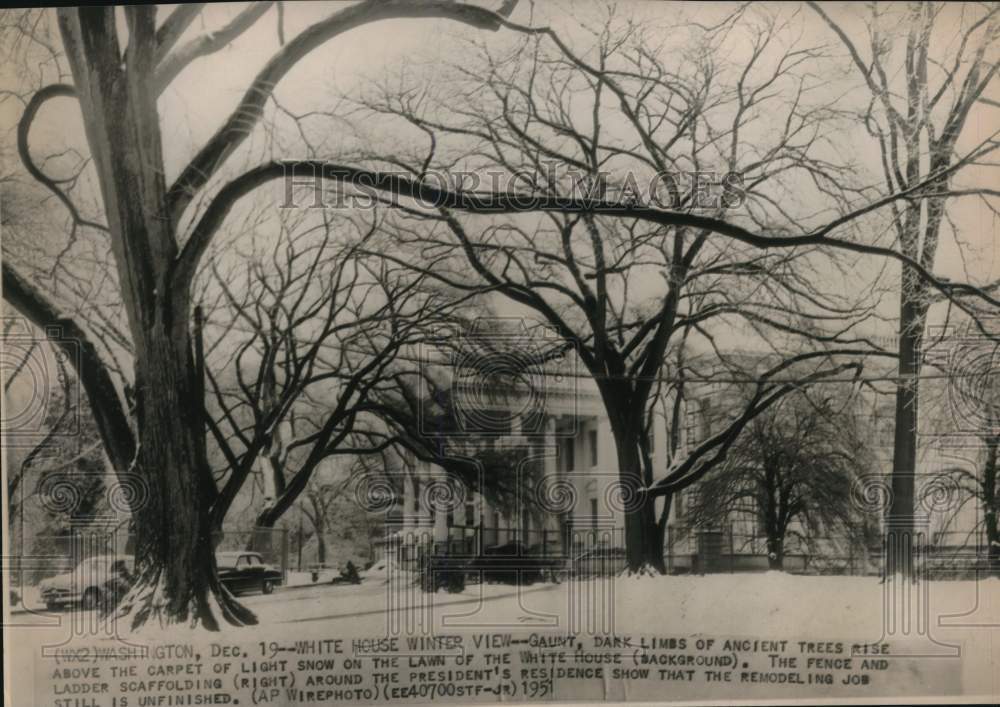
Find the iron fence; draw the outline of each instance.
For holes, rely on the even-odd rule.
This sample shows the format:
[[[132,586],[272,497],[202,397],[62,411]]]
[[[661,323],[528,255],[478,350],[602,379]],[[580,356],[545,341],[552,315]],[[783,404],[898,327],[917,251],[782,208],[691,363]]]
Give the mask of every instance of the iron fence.
[[[879,576],[883,573],[885,553],[884,538],[879,534],[865,538],[864,534],[793,535],[785,540],[779,562],[770,556],[765,535],[730,525],[718,528],[671,527],[664,552],[664,564],[670,574],[759,572],[775,569],[798,574],[829,575]],[[916,569],[930,579],[966,578],[985,572],[996,573],[1000,568],[996,560],[989,560],[987,549],[980,543],[968,542],[969,538],[946,533],[917,535],[914,557]]]
[[[470,561],[489,553],[491,548],[506,548],[503,554],[515,557],[522,556],[531,560],[544,559],[550,560],[572,576],[591,576],[617,574],[625,568],[624,528],[552,529],[499,528],[470,526],[450,526],[447,531],[447,539],[436,540],[434,531],[430,528],[418,529],[397,533],[390,549],[402,569],[414,571],[421,567],[426,558],[446,556]]]
[[[102,556],[109,556],[126,559],[131,564],[135,551],[135,538],[132,533],[115,528],[97,527],[79,527],[57,535],[38,535],[33,540],[33,553],[8,558],[8,570],[13,573],[12,585],[32,586],[47,578],[69,572],[86,560]],[[259,528],[225,528],[213,534],[213,541],[216,552],[248,551],[260,554],[263,562],[277,568],[285,575],[289,568],[289,546],[287,530],[280,528]]]

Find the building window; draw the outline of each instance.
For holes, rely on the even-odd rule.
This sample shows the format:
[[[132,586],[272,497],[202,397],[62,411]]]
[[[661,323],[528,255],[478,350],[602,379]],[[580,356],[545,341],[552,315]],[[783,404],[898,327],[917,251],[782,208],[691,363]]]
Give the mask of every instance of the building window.
[[[465,506],[465,525],[468,527],[473,527],[475,524],[475,509],[473,503],[467,503]]]
[[[419,477],[412,477],[413,498],[412,507],[415,512],[420,512],[420,481]]]
[[[702,441],[700,411],[700,407],[696,401],[690,400],[685,402],[685,420],[684,424],[686,444],[690,447],[697,445]]]
[[[598,463],[598,453],[597,430],[588,430],[588,444],[590,451],[590,464],[592,467],[596,467]]]
[[[572,471],[575,466],[575,437],[569,437],[563,441],[564,459],[564,471]]]

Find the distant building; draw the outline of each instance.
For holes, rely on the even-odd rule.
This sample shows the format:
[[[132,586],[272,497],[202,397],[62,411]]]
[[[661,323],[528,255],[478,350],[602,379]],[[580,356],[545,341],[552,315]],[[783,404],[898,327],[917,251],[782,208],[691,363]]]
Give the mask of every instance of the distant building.
[[[508,408],[510,429],[477,431],[474,419],[467,430],[468,437],[492,448],[529,448],[536,462],[534,475],[525,472],[523,483],[533,501],[503,507],[466,488],[443,492],[448,477],[440,467],[408,456],[397,457],[389,471],[399,488],[383,549],[411,561],[428,548],[473,555],[485,547],[516,541],[536,551],[576,556],[598,547],[624,547],[624,513],[614,491],[619,479],[614,438],[595,384],[582,376],[568,380],[545,379],[543,395],[532,394],[496,396],[497,403],[480,394],[476,399],[482,413],[489,404]],[[698,529],[689,516],[690,500],[696,486],[674,494],[665,539],[665,560],[670,571],[697,570],[697,557],[709,551],[738,557],[728,565],[733,569],[767,567],[764,563],[739,558],[766,558],[766,539],[750,506],[734,516],[720,529]],[[736,397],[732,379],[712,384],[689,385],[680,409],[677,453],[682,456],[721,429]],[[857,414],[865,415],[876,457],[875,475],[888,479],[892,461],[893,409],[888,396],[863,398]],[[786,549],[787,569],[806,569],[808,551],[841,559],[842,571],[872,571],[876,548],[847,549],[842,538],[828,538],[808,550],[792,537]],[[976,504],[971,502],[961,514],[931,513],[928,542],[952,544],[962,534],[975,545]],[[666,470],[669,446],[667,418],[673,409],[673,399],[665,397],[657,405],[648,445],[657,478]],[[946,460],[929,442],[918,471],[918,485],[931,478]],[[766,357],[749,354],[732,354],[743,358],[744,370],[765,369]],[[529,419],[530,429],[522,429],[523,420]],[[503,417],[483,414],[493,422]],[[795,525],[798,535],[807,530]]]

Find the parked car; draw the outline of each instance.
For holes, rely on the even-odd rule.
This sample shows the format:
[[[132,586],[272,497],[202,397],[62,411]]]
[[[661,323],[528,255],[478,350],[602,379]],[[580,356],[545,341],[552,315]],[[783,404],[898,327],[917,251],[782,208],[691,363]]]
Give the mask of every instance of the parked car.
[[[225,587],[235,594],[236,593],[258,590],[265,594],[273,593],[274,588],[282,583],[283,576],[280,570],[264,563],[260,553],[240,551],[237,552],[220,552],[216,554],[216,561],[220,580]]]
[[[99,608],[113,602],[121,592],[128,588],[134,566],[134,558],[130,555],[101,555],[82,560],[73,570],[45,580],[39,584],[40,595],[48,610],[52,611],[73,605],[78,605],[87,610]]]
[[[528,585],[543,580],[547,571],[555,581],[556,577],[555,571],[561,564],[559,559],[533,553],[522,543],[517,540],[503,544],[485,547],[481,554],[467,563],[465,567],[467,572],[481,573],[482,580],[488,583],[495,582],[499,583]]]

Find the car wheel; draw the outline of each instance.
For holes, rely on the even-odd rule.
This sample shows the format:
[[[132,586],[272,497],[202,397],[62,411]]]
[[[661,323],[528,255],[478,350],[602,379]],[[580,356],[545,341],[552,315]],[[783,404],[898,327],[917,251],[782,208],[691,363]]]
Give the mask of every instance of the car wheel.
[[[50,612],[58,612],[61,608],[60,604],[53,602],[47,602],[46,605],[46,610]]]
[[[102,598],[100,590],[95,587],[91,587],[86,589],[82,597],[82,608],[85,610],[92,610],[97,608],[100,606]]]
[[[263,580],[261,589],[263,594],[271,594],[274,589],[274,584],[272,580]]]

